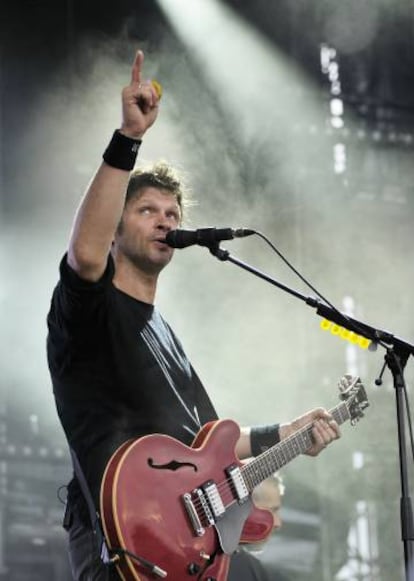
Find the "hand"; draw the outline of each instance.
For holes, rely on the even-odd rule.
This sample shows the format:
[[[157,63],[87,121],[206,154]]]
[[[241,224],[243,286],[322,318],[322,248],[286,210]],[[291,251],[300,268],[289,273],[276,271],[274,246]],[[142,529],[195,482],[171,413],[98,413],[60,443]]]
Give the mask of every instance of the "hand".
[[[338,424],[328,412],[322,408],[317,408],[297,418],[291,422],[280,426],[280,435],[282,439],[296,432],[307,425],[312,425],[312,430],[313,446],[306,451],[306,455],[316,456],[329,444],[340,437],[340,432]]]
[[[136,54],[131,73],[131,83],[122,90],[122,99],[123,121],[120,130],[124,135],[136,139],[140,139],[157,118],[158,112],[159,97],[155,88],[150,80],[143,81],[141,77],[141,72],[144,59],[144,53],[139,49]]]

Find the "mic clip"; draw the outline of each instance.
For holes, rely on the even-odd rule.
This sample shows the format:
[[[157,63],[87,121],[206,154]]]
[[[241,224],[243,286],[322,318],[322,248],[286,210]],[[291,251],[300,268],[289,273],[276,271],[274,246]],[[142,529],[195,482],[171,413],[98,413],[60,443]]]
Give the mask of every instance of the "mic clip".
[[[220,242],[214,242],[216,243],[211,243],[208,247],[210,253],[221,261],[225,261],[229,258],[230,254],[229,251],[224,249],[220,247]]]

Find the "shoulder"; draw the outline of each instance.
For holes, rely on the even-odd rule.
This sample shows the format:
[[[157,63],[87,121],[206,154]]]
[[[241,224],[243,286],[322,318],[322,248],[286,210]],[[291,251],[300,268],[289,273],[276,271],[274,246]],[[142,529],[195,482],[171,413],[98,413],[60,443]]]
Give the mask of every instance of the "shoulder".
[[[60,278],[53,292],[48,317],[49,330],[61,328],[71,329],[74,331],[96,317],[108,301],[114,288],[112,282],[114,267],[113,260],[109,256],[107,266],[104,274],[99,281],[92,283],[81,278],[70,266],[67,261],[66,253],[59,264]]]
[[[111,254],[108,255],[107,263],[102,275],[96,280],[92,281],[82,277],[69,265],[67,252],[61,260],[59,268],[60,274],[60,283],[62,286],[70,288],[79,292],[97,290],[108,285],[112,285],[112,281],[115,271],[115,267],[113,258]]]

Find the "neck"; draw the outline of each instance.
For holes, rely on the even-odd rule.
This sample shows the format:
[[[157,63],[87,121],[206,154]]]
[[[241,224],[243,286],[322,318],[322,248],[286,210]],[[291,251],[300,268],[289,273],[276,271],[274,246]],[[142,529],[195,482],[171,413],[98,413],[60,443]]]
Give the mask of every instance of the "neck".
[[[134,265],[121,261],[116,260],[115,275],[113,279],[113,283],[118,289],[136,299],[149,304],[154,304],[159,273],[150,273],[143,271]]]

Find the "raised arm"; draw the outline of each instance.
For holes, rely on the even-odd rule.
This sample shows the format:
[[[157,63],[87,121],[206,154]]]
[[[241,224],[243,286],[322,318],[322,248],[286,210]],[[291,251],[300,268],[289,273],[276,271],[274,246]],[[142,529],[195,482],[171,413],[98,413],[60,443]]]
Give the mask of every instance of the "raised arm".
[[[122,90],[122,124],[119,130],[115,133],[109,146],[105,153],[105,158],[92,180],[82,200],[75,217],[68,249],[68,263],[82,278],[92,281],[98,280],[104,272],[114,235],[122,214],[128,181],[142,137],[156,119],[158,112],[159,94],[152,82],[141,78],[144,55],[139,49],[136,54],[132,69],[130,84]]]

